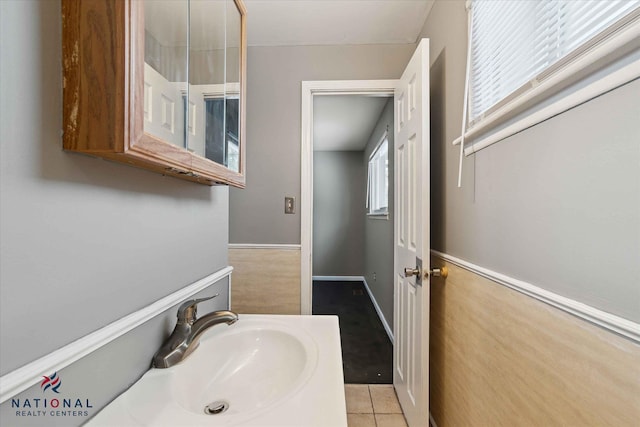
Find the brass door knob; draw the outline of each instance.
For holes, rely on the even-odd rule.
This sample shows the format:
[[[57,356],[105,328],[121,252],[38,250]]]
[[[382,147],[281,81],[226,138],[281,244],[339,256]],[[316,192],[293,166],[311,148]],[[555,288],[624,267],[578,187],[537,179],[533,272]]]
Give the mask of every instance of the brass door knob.
[[[447,278],[448,276],[448,269],[445,265],[444,267],[433,269],[430,270],[425,273],[425,278],[429,276],[434,277],[438,277]]]

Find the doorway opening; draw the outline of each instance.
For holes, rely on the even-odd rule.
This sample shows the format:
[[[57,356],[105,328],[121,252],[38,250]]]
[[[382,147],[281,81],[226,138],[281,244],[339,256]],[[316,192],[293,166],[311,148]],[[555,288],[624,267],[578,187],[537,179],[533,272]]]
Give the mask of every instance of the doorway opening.
[[[312,294],[313,166],[313,97],[322,95],[355,94],[394,94],[394,203],[395,211],[392,215],[394,224],[394,293],[391,320],[393,327],[393,386],[409,426],[429,425],[429,311],[430,203],[429,77],[429,40],[422,39],[399,80],[375,81],[342,81],[302,82],[301,204],[301,308],[303,314],[311,314]]]
[[[393,282],[393,160],[392,156],[394,109],[393,96],[396,80],[383,81],[357,81],[303,82],[303,128],[301,213],[302,273],[301,304],[303,314],[338,314],[341,322],[345,383],[392,384],[393,338],[392,330],[394,297]]]

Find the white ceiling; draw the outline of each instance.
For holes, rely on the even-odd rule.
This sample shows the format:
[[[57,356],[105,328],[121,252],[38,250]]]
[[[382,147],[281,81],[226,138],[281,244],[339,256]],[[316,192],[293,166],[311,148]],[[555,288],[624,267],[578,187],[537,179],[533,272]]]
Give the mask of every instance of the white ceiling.
[[[333,95],[329,96],[318,96],[314,97],[313,142],[313,151],[359,151],[363,150],[384,107],[389,98],[377,96],[351,95]]]
[[[326,45],[415,43],[435,0],[245,0],[247,11],[247,34],[249,46]]]

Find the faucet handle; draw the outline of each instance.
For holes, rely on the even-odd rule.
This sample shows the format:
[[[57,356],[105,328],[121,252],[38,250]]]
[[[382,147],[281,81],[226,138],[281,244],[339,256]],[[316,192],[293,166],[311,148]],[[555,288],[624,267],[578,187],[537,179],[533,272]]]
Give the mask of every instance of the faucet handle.
[[[187,323],[192,324],[196,319],[197,309],[197,305],[201,302],[209,300],[219,296],[219,293],[212,296],[198,299],[194,299],[186,301],[179,307],[177,315],[178,323]]]

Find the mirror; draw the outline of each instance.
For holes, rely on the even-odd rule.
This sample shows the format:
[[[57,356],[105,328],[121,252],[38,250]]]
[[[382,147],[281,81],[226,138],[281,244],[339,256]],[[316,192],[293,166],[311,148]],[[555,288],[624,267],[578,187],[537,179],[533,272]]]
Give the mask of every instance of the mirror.
[[[226,167],[231,171],[241,173],[241,152],[240,117],[242,58],[241,44],[244,38],[242,23],[243,12],[236,0],[146,0],[144,4],[145,26],[144,105],[144,131],[152,135]]]
[[[240,169],[240,119],[241,65],[241,39],[242,29],[241,14],[234,0],[226,0],[227,6],[227,17],[226,38],[227,42],[226,59],[225,89],[226,95],[226,120],[224,145],[225,151],[225,165],[230,169],[238,172]]]
[[[184,109],[187,92],[188,70],[188,36],[189,5],[187,1],[164,0],[152,0],[144,3],[144,20],[145,24],[144,51],[145,56],[144,71],[144,131],[149,134],[179,147],[186,148],[185,124],[187,120]]]
[[[224,164],[220,159],[210,156],[205,148],[212,139],[217,140],[222,138],[224,123],[224,110],[219,114],[214,115],[210,113],[210,103],[219,99],[224,101],[225,45],[225,1],[220,0],[210,1],[190,1],[190,14],[189,75],[189,118],[188,149],[203,157]]]

